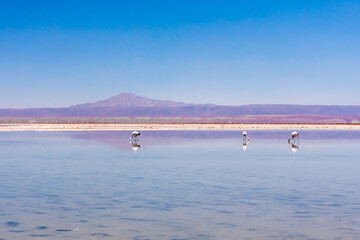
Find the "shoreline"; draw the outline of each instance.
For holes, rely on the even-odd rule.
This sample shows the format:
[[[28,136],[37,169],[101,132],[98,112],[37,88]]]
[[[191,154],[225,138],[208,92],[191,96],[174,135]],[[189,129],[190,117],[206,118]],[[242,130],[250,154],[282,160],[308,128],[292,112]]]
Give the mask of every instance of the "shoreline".
[[[11,132],[34,131],[128,131],[139,130],[143,131],[160,130],[351,130],[360,130],[360,124],[258,124],[260,123],[254,124],[119,124],[103,123],[105,124],[97,123],[81,123],[77,124],[71,123],[51,124],[43,123],[38,124],[36,123],[27,123],[23,124],[0,124],[0,132]]]

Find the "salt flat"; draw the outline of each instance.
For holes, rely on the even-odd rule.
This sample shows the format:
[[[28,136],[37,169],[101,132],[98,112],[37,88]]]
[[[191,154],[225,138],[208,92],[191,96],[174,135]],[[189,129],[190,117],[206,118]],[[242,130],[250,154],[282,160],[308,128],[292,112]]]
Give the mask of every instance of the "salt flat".
[[[0,124],[0,132],[23,131],[108,131],[131,130],[204,130],[291,130],[295,129],[302,130],[360,130],[360,124],[110,124],[106,123],[102,124],[97,123],[65,124],[41,124],[30,123],[26,124]]]

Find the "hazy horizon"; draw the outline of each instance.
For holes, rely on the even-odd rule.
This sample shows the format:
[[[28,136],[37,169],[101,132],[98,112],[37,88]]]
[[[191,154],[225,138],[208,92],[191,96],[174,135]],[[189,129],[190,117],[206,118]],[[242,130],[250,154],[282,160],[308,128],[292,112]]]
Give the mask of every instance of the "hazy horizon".
[[[360,105],[358,94],[360,87],[360,44],[360,3],[356,1],[260,1],[180,1],[176,2],[160,1],[117,2],[111,1],[87,1],[85,5],[80,1],[16,1],[1,1],[0,14],[0,108],[63,107],[102,100],[124,92],[129,92],[150,98],[192,103],[226,105],[267,104],[337,105]]]
[[[120,95],[135,95],[136,97],[143,98],[148,98],[149,100],[162,101],[166,101],[182,103],[191,105],[192,104],[208,105],[221,106],[225,106],[223,107],[230,106],[234,106],[259,105],[269,105],[267,106],[276,105],[289,105],[310,106],[349,106],[347,107],[354,106],[359,106],[360,104],[356,105],[346,105],[332,104],[334,105],[326,104],[285,104],[287,103],[281,104],[266,103],[258,104],[251,104],[233,105],[217,104],[208,102],[206,103],[197,103],[189,102],[177,101],[170,99],[166,99],[150,98],[145,96],[141,96],[137,94],[128,92],[124,93],[121,93],[114,96],[111,96],[105,99],[101,99],[95,100],[91,102],[75,103],[67,106],[51,107],[43,106],[45,107],[26,107],[4,108],[0,108],[1,109],[21,109],[42,108],[65,108],[72,107],[80,105],[92,104],[110,99],[111,98],[116,97]]]

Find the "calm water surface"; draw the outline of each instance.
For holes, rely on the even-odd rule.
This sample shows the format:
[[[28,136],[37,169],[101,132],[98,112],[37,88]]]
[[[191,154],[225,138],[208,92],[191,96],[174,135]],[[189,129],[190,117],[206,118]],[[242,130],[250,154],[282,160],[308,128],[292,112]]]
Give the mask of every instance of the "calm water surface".
[[[168,239],[360,239],[360,132],[317,132],[313,131],[301,132],[300,147],[295,153],[286,141],[291,131],[248,132],[251,140],[244,151],[241,132],[229,131],[225,132],[181,131],[153,131],[143,133],[139,141],[140,148],[134,151],[128,140],[131,132],[47,133],[0,133],[0,239]]]

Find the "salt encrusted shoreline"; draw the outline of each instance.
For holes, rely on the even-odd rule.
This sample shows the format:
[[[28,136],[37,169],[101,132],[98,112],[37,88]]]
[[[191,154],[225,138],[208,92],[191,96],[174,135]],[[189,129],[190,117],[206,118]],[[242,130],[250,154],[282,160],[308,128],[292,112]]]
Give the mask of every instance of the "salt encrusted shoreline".
[[[132,130],[198,130],[360,130],[360,124],[106,124],[108,123],[101,124],[97,123],[77,124],[38,124],[30,123],[28,124],[0,124],[0,132],[29,131],[109,131]]]

